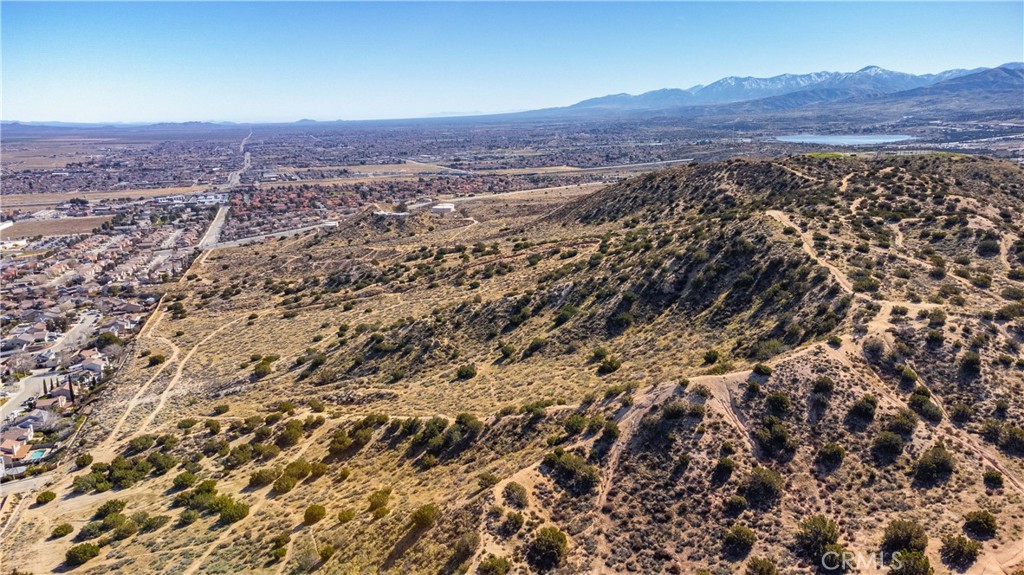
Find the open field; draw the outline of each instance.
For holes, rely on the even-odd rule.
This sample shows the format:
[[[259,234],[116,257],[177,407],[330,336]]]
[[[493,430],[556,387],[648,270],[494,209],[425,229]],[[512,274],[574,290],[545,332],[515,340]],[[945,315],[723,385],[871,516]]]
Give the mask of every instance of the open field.
[[[0,232],[0,239],[16,239],[42,236],[65,235],[87,233],[100,226],[104,223],[111,220],[111,216],[65,218],[46,220],[33,220],[17,222]]]
[[[135,189],[112,191],[100,191],[53,193],[25,194],[5,194],[0,197],[0,202],[4,208],[13,208],[27,206],[43,206],[60,204],[75,199],[85,199],[90,201],[109,200],[134,200],[150,198],[163,195],[188,194],[207,192],[208,186],[192,186],[190,187],[176,187],[145,189]]]
[[[79,138],[69,137],[27,141],[5,140],[2,146],[2,164],[4,169],[12,170],[21,169],[54,169],[63,168],[69,163],[76,163],[105,156],[107,149],[126,150],[141,150],[150,146],[146,144],[126,144],[113,137],[105,138]]]

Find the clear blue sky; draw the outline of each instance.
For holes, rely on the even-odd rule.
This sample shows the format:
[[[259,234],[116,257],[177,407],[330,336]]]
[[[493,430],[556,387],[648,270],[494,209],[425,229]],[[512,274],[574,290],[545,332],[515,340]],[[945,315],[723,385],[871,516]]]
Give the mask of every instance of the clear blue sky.
[[[827,70],[851,72],[868,64],[913,73],[996,65],[1024,59],[1024,1],[994,3],[750,3],[728,2],[620,4],[616,3],[46,3],[0,3],[2,27],[2,116],[3,120],[92,121],[282,121],[414,117],[440,113],[499,112],[565,105],[599,95],[708,83],[726,75],[759,76]]]

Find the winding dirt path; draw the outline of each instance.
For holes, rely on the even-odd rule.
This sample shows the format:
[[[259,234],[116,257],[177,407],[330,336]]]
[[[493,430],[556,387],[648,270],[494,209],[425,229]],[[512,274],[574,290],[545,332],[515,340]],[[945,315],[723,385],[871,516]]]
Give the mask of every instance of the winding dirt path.
[[[802,241],[803,251],[817,263],[826,268],[844,291],[853,295],[853,288],[852,283],[842,270],[822,258],[817,252],[813,245],[813,237],[810,233],[804,232],[783,212],[776,210],[769,210],[764,213],[786,226],[796,229]]]
[[[171,393],[181,378],[185,367],[197,351],[210,340],[224,330],[242,320],[241,316],[225,324],[213,331],[195,345],[182,360],[178,364],[175,374],[160,396],[156,406],[139,426],[138,430],[134,435],[142,434],[152,423],[156,416],[162,409]]]

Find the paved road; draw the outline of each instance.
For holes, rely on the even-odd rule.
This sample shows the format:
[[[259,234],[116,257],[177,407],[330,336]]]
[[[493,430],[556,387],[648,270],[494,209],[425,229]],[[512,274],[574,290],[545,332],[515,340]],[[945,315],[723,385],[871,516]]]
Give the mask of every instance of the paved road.
[[[41,369],[32,371],[33,375],[18,382],[18,390],[0,408],[0,421],[4,420],[9,414],[20,408],[24,401],[42,394],[43,380],[56,378],[57,374],[47,369]],[[95,313],[82,313],[79,321],[60,337],[51,347],[55,352],[77,351],[76,347],[89,337],[100,316]]]
[[[201,246],[202,249],[207,250],[244,245],[261,241],[265,239],[273,237],[282,238],[325,227],[332,227],[337,225],[338,221],[329,221],[313,225],[270,233],[236,239],[218,243],[211,243]]]
[[[34,491],[46,485],[51,479],[51,474],[47,473],[20,480],[11,481],[0,484],[0,497],[15,493],[21,493]]]
[[[198,249],[205,249],[210,246],[216,244],[219,238],[221,230],[225,221],[226,214],[229,208],[226,206],[221,206],[203,237],[198,244]]]

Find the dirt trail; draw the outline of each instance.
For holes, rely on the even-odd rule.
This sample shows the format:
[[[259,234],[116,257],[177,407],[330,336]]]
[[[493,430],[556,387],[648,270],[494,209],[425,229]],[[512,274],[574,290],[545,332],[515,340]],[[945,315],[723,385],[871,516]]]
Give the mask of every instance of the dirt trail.
[[[598,491],[596,506],[599,509],[605,505],[614,477],[614,471],[617,467],[622,453],[635,435],[641,420],[654,406],[664,402],[674,393],[678,386],[674,383],[665,385],[655,386],[643,392],[626,414],[619,421],[620,435],[609,450],[604,464],[605,470],[602,476]]]
[[[856,172],[851,172],[843,177],[840,183],[839,190],[841,192],[845,192],[848,188],[849,182],[852,177],[858,173]]]
[[[176,361],[179,355],[179,348],[171,342],[165,338],[154,338],[162,341],[168,344],[172,347],[172,355],[168,360],[161,364],[151,377],[141,385],[134,395],[129,400],[120,417],[105,439],[94,451],[94,456],[102,458],[106,456],[114,443],[116,442],[118,434],[129,416],[137,406],[151,384],[163,373],[165,369]]]
[[[1008,256],[1013,244],[1017,241],[1017,237],[1009,233],[1003,233],[1000,242],[999,258],[1002,264],[1008,271],[1012,269],[1012,267],[1009,261]]]
[[[844,291],[851,294],[853,293],[853,288],[852,283],[846,275],[837,267],[820,257],[813,245],[813,238],[810,233],[804,232],[783,212],[776,210],[769,210],[765,213],[775,219],[784,225],[796,229],[801,239],[804,252],[817,263],[826,268]]]
[[[772,165],[805,179],[814,182],[819,182],[818,178],[813,177],[789,166],[777,163],[773,163]]]
[[[242,318],[238,318],[223,325],[212,332],[194,346],[182,360],[178,365],[175,374],[162,393],[156,406],[139,426],[135,435],[142,434],[154,420],[157,414],[161,411],[174,388],[181,378],[185,367],[197,351],[210,340],[222,331],[242,320]]]

